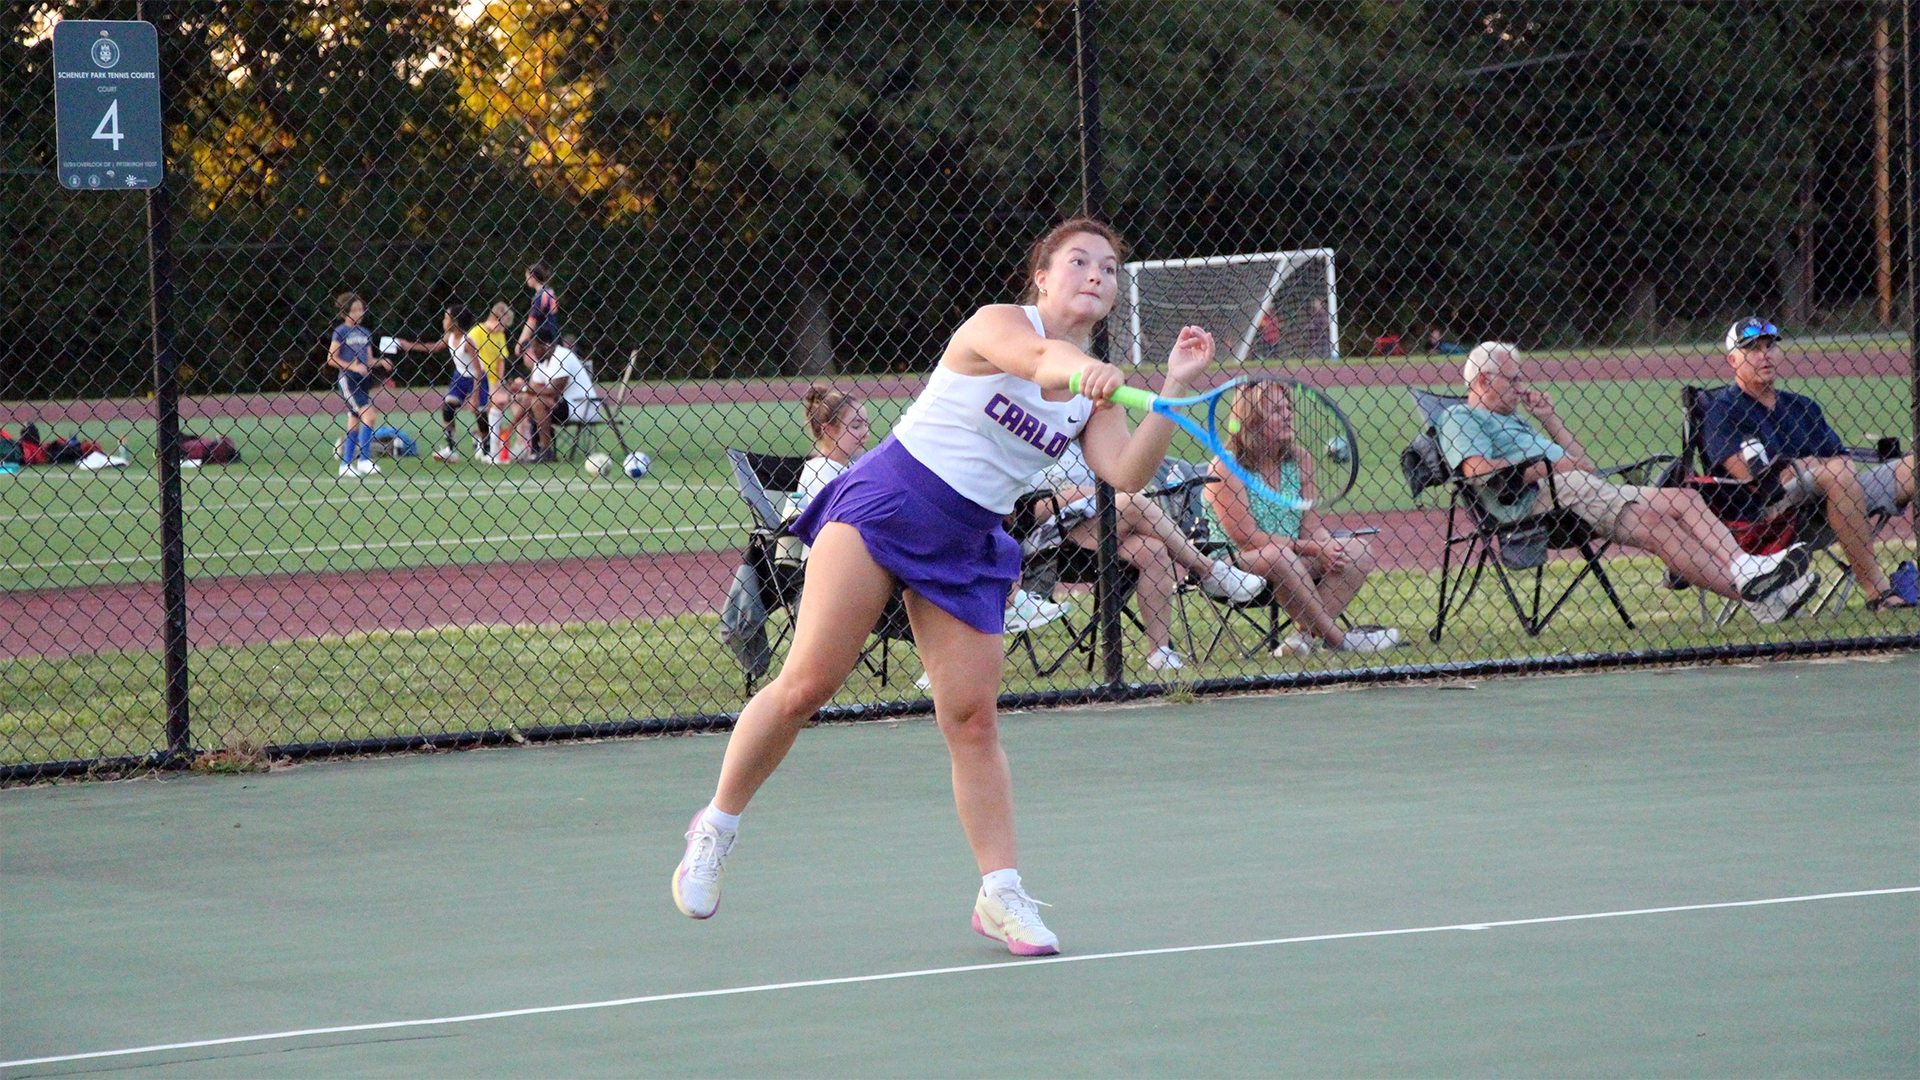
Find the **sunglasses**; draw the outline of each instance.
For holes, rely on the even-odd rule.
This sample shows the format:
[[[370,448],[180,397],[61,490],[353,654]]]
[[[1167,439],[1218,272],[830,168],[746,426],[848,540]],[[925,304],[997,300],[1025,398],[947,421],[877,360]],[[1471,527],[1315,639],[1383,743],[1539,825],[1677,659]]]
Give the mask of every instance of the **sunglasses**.
[[[1756,326],[1743,327],[1739,334],[1739,342],[1742,347],[1746,347],[1757,339],[1764,338],[1778,339],[1781,335],[1777,327],[1769,323]]]

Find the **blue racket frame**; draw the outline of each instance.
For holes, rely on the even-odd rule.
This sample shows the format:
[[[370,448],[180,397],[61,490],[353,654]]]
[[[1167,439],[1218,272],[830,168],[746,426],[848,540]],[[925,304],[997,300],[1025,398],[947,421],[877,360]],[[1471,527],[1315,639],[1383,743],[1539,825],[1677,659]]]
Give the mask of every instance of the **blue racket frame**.
[[[1123,386],[1111,396],[1114,402],[1128,408],[1162,415],[1190,434],[1212,453],[1256,495],[1289,509],[1304,510],[1314,507],[1314,500],[1284,496],[1257,474],[1243,467],[1236,461],[1217,436],[1219,403],[1225,396],[1249,381],[1243,376],[1237,376],[1206,393],[1182,398],[1166,398],[1142,389]],[[1202,427],[1183,412],[1202,404],[1206,405],[1206,428]],[[1079,374],[1070,379],[1070,390],[1079,393]]]

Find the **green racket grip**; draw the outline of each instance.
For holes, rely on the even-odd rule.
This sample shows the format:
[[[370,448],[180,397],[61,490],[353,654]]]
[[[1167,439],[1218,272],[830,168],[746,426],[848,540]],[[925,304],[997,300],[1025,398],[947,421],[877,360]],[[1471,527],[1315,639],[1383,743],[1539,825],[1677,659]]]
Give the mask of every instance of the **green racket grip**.
[[[1114,391],[1109,400],[1125,407],[1141,411],[1151,411],[1159,397],[1152,392],[1134,387],[1122,386]],[[1068,390],[1076,394],[1080,393],[1082,372],[1076,372],[1070,377]]]

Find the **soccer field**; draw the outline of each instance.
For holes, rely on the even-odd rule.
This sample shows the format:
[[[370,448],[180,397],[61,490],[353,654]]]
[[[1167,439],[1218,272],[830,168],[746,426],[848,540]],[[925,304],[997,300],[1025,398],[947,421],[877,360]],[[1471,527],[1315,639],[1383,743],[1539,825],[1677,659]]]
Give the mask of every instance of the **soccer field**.
[[[382,474],[362,480],[339,480],[331,447],[344,428],[341,421],[307,417],[250,417],[188,424],[234,437],[244,458],[238,464],[187,471],[183,481],[189,576],[195,578],[733,549],[741,545],[749,522],[723,455],[727,445],[784,454],[805,452],[799,402],[653,405],[625,410],[628,442],[653,456],[652,472],[638,482],[621,475],[589,478],[574,464],[496,466],[470,461],[446,465],[428,457],[440,438],[439,416],[424,411],[383,417],[419,440],[420,458],[382,461]],[[14,541],[0,566],[0,591],[158,580],[159,558],[151,424],[113,421],[82,425],[84,434],[111,446],[123,437],[136,452],[135,468],[86,474],[70,468],[37,468],[0,478],[0,515]],[[1597,463],[1618,463],[1676,450],[1678,382],[1650,381],[1545,384]],[[1364,459],[1359,483],[1342,510],[1364,514],[1413,508],[1396,459],[1418,424],[1403,387],[1350,385],[1332,391],[1355,424]],[[1822,400],[1833,423],[1850,441],[1904,430],[1906,407],[1902,379],[1797,379],[1795,387]],[[877,443],[908,403],[896,398],[870,402]],[[1196,459],[1199,447],[1180,435],[1172,455]]]

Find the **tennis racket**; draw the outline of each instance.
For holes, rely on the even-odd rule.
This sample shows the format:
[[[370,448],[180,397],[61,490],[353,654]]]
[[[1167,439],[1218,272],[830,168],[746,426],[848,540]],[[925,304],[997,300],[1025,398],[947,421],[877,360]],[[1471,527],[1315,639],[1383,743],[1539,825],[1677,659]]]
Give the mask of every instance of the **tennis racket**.
[[[1189,433],[1231,470],[1254,494],[1285,507],[1301,510],[1335,505],[1349,493],[1357,479],[1361,451],[1348,418],[1324,391],[1296,380],[1273,376],[1240,376],[1202,395],[1169,399],[1135,387],[1122,387],[1113,393],[1112,401],[1130,409],[1161,414]],[[1291,441],[1311,462],[1316,498],[1282,494],[1257,473],[1240,465],[1228,448],[1228,439],[1239,431],[1242,415],[1251,422],[1270,424],[1283,433],[1289,426],[1284,417],[1290,412]],[[1080,377],[1077,372],[1070,381],[1070,389],[1078,394]]]

